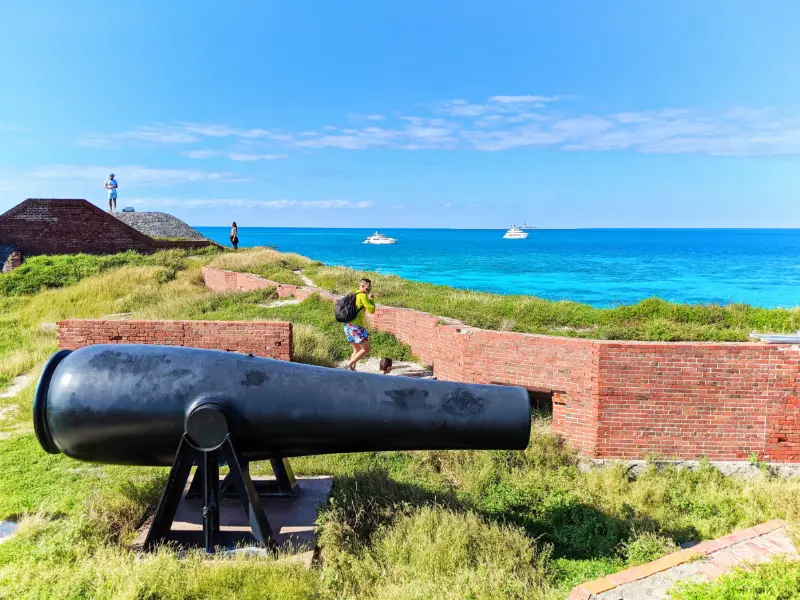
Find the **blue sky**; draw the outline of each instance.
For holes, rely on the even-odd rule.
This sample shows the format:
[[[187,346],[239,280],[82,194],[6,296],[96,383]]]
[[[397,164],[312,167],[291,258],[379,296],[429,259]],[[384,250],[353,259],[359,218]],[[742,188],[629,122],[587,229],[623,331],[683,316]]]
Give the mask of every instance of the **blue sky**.
[[[758,3],[740,0],[502,2],[448,1],[233,2],[145,0],[133,3],[37,1],[0,5],[0,212],[28,197],[83,197],[105,207],[103,180],[113,170],[119,181],[120,206],[168,211],[196,225],[288,226],[419,227],[505,227],[523,221],[545,227],[800,227],[800,3],[793,0]]]

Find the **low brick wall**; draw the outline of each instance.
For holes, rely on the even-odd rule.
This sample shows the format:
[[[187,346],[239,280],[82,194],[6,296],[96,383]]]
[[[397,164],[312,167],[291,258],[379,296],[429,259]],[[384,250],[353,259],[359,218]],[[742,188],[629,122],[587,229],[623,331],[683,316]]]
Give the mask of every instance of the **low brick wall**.
[[[458,321],[412,310],[381,306],[369,318],[371,327],[392,333],[421,359],[433,366],[438,379],[519,386],[552,393],[554,429],[585,456],[600,458],[639,459],[655,456],[668,459],[744,460],[755,454],[761,459],[776,462],[800,462],[800,347],[784,344],[744,343],[660,343],[589,340],[474,329]],[[282,285],[250,275],[206,268],[203,273],[208,287],[222,292],[275,287],[280,297],[293,296],[303,299],[315,293],[332,300],[338,297],[315,288]]]
[[[75,349],[96,344],[143,344],[166,345],[213,349],[252,354],[258,356],[288,361],[292,360],[292,324],[283,322],[194,321],[135,321],[86,319],[82,320],[66,320],[58,323],[58,345],[60,349]]]

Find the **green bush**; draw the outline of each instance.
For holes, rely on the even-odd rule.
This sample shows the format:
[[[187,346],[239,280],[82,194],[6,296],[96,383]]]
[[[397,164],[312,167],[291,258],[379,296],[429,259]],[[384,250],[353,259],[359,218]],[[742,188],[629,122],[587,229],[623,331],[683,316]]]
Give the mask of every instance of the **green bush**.
[[[670,538],[651,532],[646,532],[631,539],[624,541],[620,549],[620,554],[629,566],[636,566],[650,562],[670,553],[679,550],[679,546]]]

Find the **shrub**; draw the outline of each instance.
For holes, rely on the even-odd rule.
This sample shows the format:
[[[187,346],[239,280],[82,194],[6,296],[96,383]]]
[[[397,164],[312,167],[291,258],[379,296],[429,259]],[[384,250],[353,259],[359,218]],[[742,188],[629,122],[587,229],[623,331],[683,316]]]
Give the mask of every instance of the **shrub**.
[[[679,546],[670,538],[654,533],[646,532],[626,541],[624,541],[620,549],[620,554],[629,566],[636,566],[653,561],[665,555],[679,550]]]
[[[339,354],[331,342],[330,337],[313,325],[302,323],[296,323],[293,327],[293,355],[296,362],[329,367],[335,367]]]

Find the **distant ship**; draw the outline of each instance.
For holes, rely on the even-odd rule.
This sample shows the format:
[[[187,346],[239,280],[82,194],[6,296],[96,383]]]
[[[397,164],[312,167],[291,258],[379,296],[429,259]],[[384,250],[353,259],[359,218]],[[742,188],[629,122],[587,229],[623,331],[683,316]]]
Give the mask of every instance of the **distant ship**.
[[[529,234],[522,229],[516,226],[512,226],[505,234],[503,237],[505,239],[523,239],[527,238]]]
[[[389,237],[379,233],[377,231],[372,235],[370,236],[362,243],[367,244],[397,244],[397,239]]]

